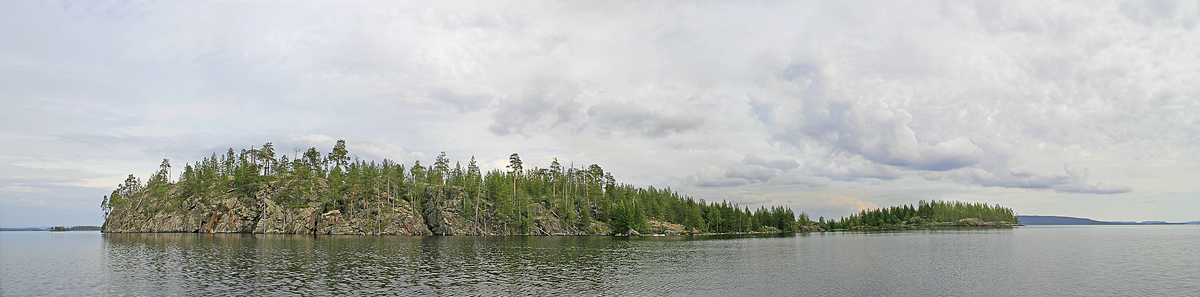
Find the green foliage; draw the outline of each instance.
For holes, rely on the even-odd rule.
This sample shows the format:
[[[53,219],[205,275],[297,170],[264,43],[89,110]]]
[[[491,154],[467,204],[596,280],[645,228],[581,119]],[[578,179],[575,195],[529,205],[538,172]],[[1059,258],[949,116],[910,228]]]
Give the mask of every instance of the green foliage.
[[[516,153],[510,155],[507,170],[481,171],[473,155],[465,167],[459,162],[454,162],[443,152],[436,157],[432,166],[422,166],[418,159],[410,168],[387,159],[380,162],[351,159],[344,140],[339,140],[330,153],[324,155],[314,148],[288,156],[276,156],[272,143],[238,152],[231,148],[224,154],[215,154],[185,166],[175,182],[170,181],[170,164],[166,159],[145,185],[132,175],[101,202],[101,208],[108,214],[116,209],[177,210],[182,201],[191,199],[203,204],[220,197],[253,197],[264,195],[279,205],[295,208],[308,207],[310,202],[322,204],[324,211],[367,211],[364,216],[374,217],[405,202],[422,214],[426,213],[435,201],[428,201],[427,190],[460,193],[457,211],[464,217],[480,223],[524,233],[536,231],[536,221],[544,217],[553,217],[566,226],[587,231],[604,225],[619,233],[627,230],[648,231],[649,221],[654,220],[682,225],[691,232],[795,232],[800,224],[813,224],[803,213],[800,220],[789,208],[780,206],[763,207],[753,210],[725,201],[709,203],[678,194],[669,188],[639,187],[617,183],[611,174],[595,164],[579,167],[559,163],[556,158],[548,168],[528,168]]]
[[[823,218],[820,224],[830,230],[863,228],[882,228],[903,225],[923,225],[945,223],[952,223],[965,219],[971,218],[986,222],[1018,224],[1018,220],[1014,212],[1009,208],[1002,207],[998,205],[988,205],[984,203],[965,203],[957,201],[950,202],[942,201],[932,201],[928,202],[921,200],[916,207],[905,205],[869,210],[863,210],[858,213],[840,219],[824,222]]]

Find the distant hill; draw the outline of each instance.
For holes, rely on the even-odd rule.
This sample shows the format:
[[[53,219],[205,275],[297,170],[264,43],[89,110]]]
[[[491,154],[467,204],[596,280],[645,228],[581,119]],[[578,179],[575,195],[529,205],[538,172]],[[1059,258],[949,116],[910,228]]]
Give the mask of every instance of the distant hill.
[[[1170,223],[1162,221],[1148,221],[1140,222],[1122,221],[1118,222],[1110,221],[1099,221],[1086,218],[1080,218],[1060,216],[1018,216],[1021,224],[1026,225],[1200,225],[1200,221],[1196,221],[1180,223]]]
[[[2,227],[4,228],[0,228],[0,231],[46,231],[50,229],[47,227],[11,227],[13,228],[7,227]]]

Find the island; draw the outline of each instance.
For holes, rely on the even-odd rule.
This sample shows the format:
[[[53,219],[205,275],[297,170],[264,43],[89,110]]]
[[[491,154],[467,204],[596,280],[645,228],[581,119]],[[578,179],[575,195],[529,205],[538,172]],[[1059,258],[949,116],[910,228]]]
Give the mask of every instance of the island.
[[[921,228],[942,227],[1013,227],[1021,224],[1018,218],[1011,209],[997,205],[988,205],[984,203],[967,203],[956,201],[920,201],[917,206],[908,205],[868,210],[863,210],[856,214],[827,222],[822,218],[817,222],[829,230],[879,230]]]
[[[1182,222],[1175,223],[1162,221],[1144,221],[1140,222],[1126,221],[1099,221],[1086,218],[1081,218],[1062,216],[1021,215],[1018,219],[1025,225],[1200,225],[1200,221]]]
[[[71,231],[100,231],[102,226],[75,226],[71,227],[59,226],[53,227],[24,227],[18,228],[0,227],[0,231],[50,231],[54,232]]]
[[[935,226],[1009,226],[1018,224],[1010,209],[982,204],[937,201],[865,211],[836,220],[811,220],[805,212],[797,214],[787,207],[777,206],[754,209],[726,201],[710,202],[686,196],[667,188],[643,187],[619,183],[598,165],[577,166],[561,164],[556,158],[545,168],[527,168],[517,153],[510,155],[506,169],[481,172],[473,155],[464,167],[460,161],[451,161],[443,151],[429,167],[416,161],[410,167],[386,159],[380,162],[351,158],[343,140],[338,140],[330,152],[323,154],[315,149],[277,156],[272,143],[237,151],[232,149],[185,165],[173,181],[172,166],[167,158],[145,182],[131,174],[100,203],[105,215],[102,233],[178,232],[199,233],[411,235],[685,235],[747,233],[785,233],[842,230],[862,230]]]

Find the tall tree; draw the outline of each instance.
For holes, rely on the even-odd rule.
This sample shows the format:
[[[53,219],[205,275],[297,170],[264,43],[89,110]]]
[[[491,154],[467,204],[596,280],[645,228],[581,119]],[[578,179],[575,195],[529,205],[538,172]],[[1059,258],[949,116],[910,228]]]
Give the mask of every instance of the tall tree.
[[[520,159],[518,154],[514,152],[510,156],[510,163],[507,167],[513,170],[512,176],[513,182],[513,189],[512,196],[513,204],[520,209],[520,205],[517,202],[517,177],[521,172],[522,168],[522,162]]]
[[[446,156],[446,152],[443,151],[436,157],[434,166],[437,176],[433,177],[437,179],[439,184],[446,185],[446,177],[448,176],[449,168],[448,164],[449,160]]]
[[[171,166],[169,160],[170,159],[164,158],[160,165],[160,169],[158,173],[158,175],[160,175],[163,180],[169,183],[170,171]]]
[[[551,175],[551,187],[552,191],[551,196],[556,198],[557,183],[562,174],[562,166],[558,161],[556,157],[554,157],[550,167]]]
[[[482,176],[474,156],[472,155],[467,167],[467,182],[469,191],[469,195],[473,198],[473,202],[474,218],[477,224],[481,221],[479,207],[482,197],[480,188],[482,183]]]
[[[315,148],[311,147],[303,154],[303,158],[301,163],[307,167],[308,171],[317,177],[325,177],[325,173],[323,165],[326,163],[321,154],[315,149]]]
[[[336,143],[332,150],[328,155],[328,161],[333,163],[334,167],[344,166],[348,163],[349,159],[348,154],[346,147],[345,140],[339,139]]]
[[[275,154],[272,142],[266,142],[263,146],[259,151],[259,158],[263,160],[264,164],[264,175],[271,175],[272,173],[271,166],[274,162]]]

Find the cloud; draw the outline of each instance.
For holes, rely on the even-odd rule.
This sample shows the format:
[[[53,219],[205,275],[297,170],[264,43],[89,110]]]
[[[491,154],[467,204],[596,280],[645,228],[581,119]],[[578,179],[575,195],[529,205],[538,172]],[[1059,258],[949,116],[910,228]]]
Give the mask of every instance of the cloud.
[[[884,165],[868,161],[858,156],[834,155],[827,158],[817,159],[806,163],[805,171],[809,174],[833,180],[846,181],[854,181],[862,179],[893,180],[908,175],[904,171],[891,166]]]
[[[579,95],[580,91],[578,85],[558,80],[541,80],[531,83],[523,93],[518,95],[500,99],[499,109],[493,114],[493,123],[488,127],[490,131],[498,135],[523,134],[546,131],[553,128],[564,122],[571,111],[563,108],[575,107],[572,100]],[[547,116],[558,115],[560,120],[556,122]]]
[[[726,187],[746,185],[750,183],[746,179],[739,177],[735,174],[731,177],[728,170],[724,170],[712,165],[706,165],[691,175],[687,176],[686,182],[700,187]]]
[[[553,108],[553,103],[539,96],[536,96],[507,101],[501,104],[501,109],[496,112],[494,116],[494,122],[489,126],[489,130],[498,135],[522,134],[527,132],[530,126],[538,124]]]
[[[621,181],[660,185],[681,184],[675,189],[713,194],[752,189],[772,198],[809,185],[824,190],[855,189],[888,193],[899,187],[928,187],[929,192],[978,187],[1023,190],[1030,197],[1053,200],[1063,194],[1198,193],[1193,183],[1159,188],[1165,172],[1193,173],[1200,160],[1200,100],[1200,57],[1195,56],[1200,7],[1195,1],[1095,1],[907,3],[879,2],[866,11],[859,2],[719,2],[693,6],[672,2],[623,2],[536,4],[503,1],[486,3],[324,2],[247,4],[238,2],[61,5],[54,3],[0,1],[0,73],[0,143],[6,186],[45,190],[45,196],[12,198],[53,203],[58,196],[100,197],[129,173],[150,174],[163,157],[182,164],[225,150],[275,141],[280,152],[312,146],[327,152],[335,139],[344,139],[360,158],[387,158],[407,162],[447,151],[452,155],[476,155],[482,164],[501,164],[512,151],[539,158],[558,156],[611,168]],[[98,174],[58,178],[12,167],[77,169]],[[1160,214],[1175,211],[1167,202],[1152,204]]]
[[[558,80],[545,80],[531,84],[521,95],[500,99],[499,108],[493,115],[493,122],[488,129],[498,135],[541,133],[579,133],[584,132],[602,136],[631,136],[656,138],[695,130],[705,122],[697,115],[684,112],[655,110],[650,107],[630,101],[621,101],[585,94],[584,88],[580,84]]]
[[[799,167],[801,165],[795,160],[787,157],[779,158],[769,158],[759,157],[753,154],[747,154],[740,163],[724,170],[712,165],[705,166],[687,178],[688,183],[703,187],[729,187],[768,182],[780,174]]]
[[[1115,16],[1080,7],[1075,3],[1059,3],[1040,8],[1020,5],[949,5],[935,15],[917,16],[922,25],[945,24],[925,34],[905,29],[913,19],[891,19],[884,14],[880,22],[894,25],[890,28],[863,28],[864,36],[894,34],[905,38],[839,37],[819,36],[839,45],[839,51],[817,54],[802,52],[774,61],[747,96],[748,117],[758,122],[777,142],[794,148],[808,173],[836,180],[889,179],[910,176],[988,186],[1053,190],[1057,192],[1102,194],[1127,193],[1134,188],[1111,181],[1090,182],[1076,174],[1046,174],[1008,169],[1033,165],[1028,156],[1049,157],[1038,145],[1049,142],[1061,146],[1082,145],[1092,149],[1138,155],[1151,160],[1174,149],[1152,153],[1132,147],[1166,148],[1153,142],[1173,142],[1165,147],[1184,147],[1196,141],[1189,129],[1149,132],[1168,123],[1149,124],[1169,116],[1175,123],[1179,109],[1199,110],[1196,104],[1178,102],[1174,96],[1182,85],[1158,82],[1145,74],[1167,72],[1187,77],[1196,77],[1194,70],[1139,68],[1154,63],[1144,59],[1156,55],[1137,49],[1142,45],[1118,41],[1106,47],[1091,47],[1104,38],[1086,24],[1104,24],[1104,29],[1126,26],[1126,16]],[[1135,15],[1175,20],[1157,23],[1159,31],[1122,30],[1117,33],[1143,36],[1160,45],[1176,44],[1161,38],[1172,36],[1191,40],[1185,14],[1174,13],[1196,8],[1177,9],[1141,2],[1127,5],[1139,6]],[[1009,38],[1033,38],[1047,42],[1042,47],[1014,41]],[[1142,62],[1105,60],[1118,55]],[[981,39],[966,37],[981,30],[989,36]],[[1190,65],[1196,58],[1169,55]],[[1074,157],[1059,155],[1055,161],[1070,161]],[[1150,103],[1156,98],[1178,105]]]
[[[803,114],[797,115],[806,120],[797,129],[805,132],[806,137],[798,139],[793,138],[791,142],[796,143],[809,140],[817,140],[825,142],[834,152],[842,152],[861,156],[872,162],[916,170],[943,171],[966,167],[980,163],[987,154],[970,140],[962,136],[934,143],[918,141],[915,133],[908,125],[914,118],[906,109],[867,109],[849,101],[833,101],[820,98],[810,98],[803,102]]]
[[[1132,192],[1132,187],[1103,182],[1089,183],[1090,169],[1073,167],[1069,164],[1064,164],[1064,174],[1040,174],[1023,170],[994,170],[990,171],[974,168],[951,173],[949,178],[963,183],[992,187],[1024,188],[1028,189],[1049,190],[1066,193],[1105,194],[1116,194]]]
[[[837,207],[849,209],[852,212],[857,212],[863,210],[876,209],[880,207],[877,204],[859,199],[839,194],[825,194],[814,200],[814,204],[826,207]]]
[[[470,85],[458,84],[460,85],[451,85],[435,87],[430,90],[430,97],[449,105],[459,112],[468,112],[477,111],[487,107],[491,103],[492,99],[489,92],[482,90],[472,90]]]
[[[772,159],[762,158],[752,154],[747,154],[742,161],[742,164],[754,166],[760,166],[760,167],[776,169],[785,171],[797,168],[801,165],[795,159],[784,157],[785,158]]]
[[[683,114],[676,114],[652,111],[642,106],[627,102],[619,102],[607,100],[587,108],[587,114],[589,118],[588,125],[590,129],[604,133],[622,132],[651,137],[661,137],[669,134],[686,132],[695,129],[705,121],[695,115]]]
[[[749,183],[761,182],[765,182],[776,176],[776,173],[770,169],[759,166],[750,166],[752,167],[732,168],[726,170],[724,177],[730,179],[740,179],[745,180]]]
[[[1069,163],[1064,165],[1064,170],[1070,178],[1068,183],[1055,185],[1053,189],[1060,192],[1073,193],[1106,194],[1115,194],[1133,192],[1132,188],[1128,186],[1116,185],[1101,181],[1095,184],[1089,184],[1088,180],[1091,173],[1090,169],[1072,167]]]

